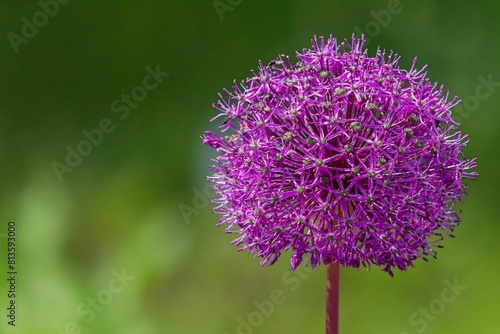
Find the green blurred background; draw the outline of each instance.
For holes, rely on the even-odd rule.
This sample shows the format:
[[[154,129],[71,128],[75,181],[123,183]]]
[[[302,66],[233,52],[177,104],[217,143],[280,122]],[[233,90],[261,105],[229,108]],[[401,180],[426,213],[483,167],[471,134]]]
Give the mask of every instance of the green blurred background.
[[[43,15],[36,17],[40,25],[36,35],[22,41],[23,16],[31,22],[42,7],[35,1],[0,1],[0,132],[0,233],[0,333],[147,333],[324,333],[325,268],[289,274],[288,255],[272,267],[262,268],[250,254],[238,253],[223,229],[214,227],[219,218],[211,213],[205,186],[212,150],[201,145],[200,134],[215,127],[207,121],[217,113],[211,107],[221,89],[247,77],[260,59],[267,62],[279,54],[290,54],[309,46],[313,34],[348,38],[353,31],[368,33],[372,55],[378,45],[402,55],[401,64],[407,67],[416,55],[420,65],[429,64],[428,76],[468,102],[456,116],[471,139],[465,153],[478,157],[480,178],[472,183],[463,205],[462,224],[456,231],[457,239],[447,239],[437,261],[418,261],[415,268],[391,278],[375,267],[371,271],[344,269],[341,274],[341,333],[497,333],[500,292],[498,287],[500,222],[494,208],[500,208],[498,166],[500,86],[480,87],[480,99],[476,90],[483,79],[500,82],[499,1],[377,1],[349,2],[280,0],[276,1],[223,0],[219,1],[71,1],[59,5],[58,13],[43,22]],[[6,243],[5,234],[9,219],[18,222],[18,269],[17,328],[7,326]],[[61,182],[54,170],[54,162],[66,164],[67,145],[74,149],[86,138],[81,131],[97,129],[104,118],[115,126],[72,171],[63,172]],[[142,84],[148,67],[157,67],[170,74],[122,120],[123,112],[114,113],[110,104]],[[466,286],[451,303],[442,302],[446,281]],[[131,277],[119,284],[113,277],[122,270]],[[280,303],[270,307],[266,301],[281,291]],[[13,48],[11,32],[20,36]],[[268,307],[262,313],[257,305]]]

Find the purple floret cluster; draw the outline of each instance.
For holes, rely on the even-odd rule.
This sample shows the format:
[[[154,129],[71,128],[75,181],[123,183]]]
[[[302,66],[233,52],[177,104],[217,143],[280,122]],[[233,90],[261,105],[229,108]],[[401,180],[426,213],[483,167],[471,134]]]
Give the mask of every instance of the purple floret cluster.
[[[467,159],[461,151],[467,142],[467,136],[457,130],[458,124],[451,119],[451,108],[460,103],[456,98],[450,99],[443,87],[426,79],[425,67],[416,69],[416,60],[408,71],[398,67],[398,55],[379,49],[373,57],[363,50],[364,38],[338,43],[335,38],[313,38],[312,48],[296,54],[297,62],[293,63],[289,57],[281,56],[267,65],[260,62],[259,69],[243,82],[224,92],[215,106],[223,119],[221,135],[207,130],[202,142],[218,150],[211,180],[218,195],[214,212],[221,215],[220,225],[226,225],[226,232],[238,234],[233,243],[261,258],[261,265],[273,264],[283,252],[292,249],[291,270],[295,269],[305,259],[312,267],[337,261],[344,267],[380,266],[392,276],[394,267],[404,271],[418,258],[435,257],[439,242],[460,223],[454,205],[464,194],[463,178],[475,179],[475,159]]]

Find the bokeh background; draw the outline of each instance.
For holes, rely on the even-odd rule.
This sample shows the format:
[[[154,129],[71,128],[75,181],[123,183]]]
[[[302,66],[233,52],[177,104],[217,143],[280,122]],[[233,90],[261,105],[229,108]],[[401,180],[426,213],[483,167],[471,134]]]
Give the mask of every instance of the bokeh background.
[[[273,267],[262,268],[250,254],[238,253],[223,229],[214,227],[219,218],[212,214],[205,182],[212,151],[201,145],[200,134],[215,127],[207,121],[217,113],[210,107],[223,87],[248,76],[260,58],[266,63],[281,53],[290,54],[309,46],[312,35],[334,35],[341,39],[363,32],[371,39],[367,47],[373,55],[378,45],[402,55],[401,64],[407,67],[416,55],[420,65],[429,64],[428,76],[468,102],[456,116],[462,123],[461,129],[471,135],[466,155],[478,157],[480,178],[472,183],[463,205],[462,224],[456,231],[457,239],[446,239],[437,261],[417,261],[415,268],[391,278],[375,267],[371,271],[346,269],[341,272],[341,333],[495,333],[499,331],[500,291],[498,286],[500,245],[499,196],[500,84],[499,1],[373,1],[351,2],[278,0],[274,1],[66,1],[44,22],[40,4],[33,1],[0,1],[0,251],[0,333],[118,333],[219,334],[240,333],[324,333],[325,268],[288,274],[287,255]],[[8,220],[18,222],[18,285],[16,329],[7,325],[6,243],[5,234]],[[148,68],[157,66],[169,75],[124,117],[125,111],[112,110],[112,103],[142,84]],[[53,163],[66,164],[67,146],[75,150],[85,137],[82,131],[98,129],[103,119],[109,119],[113,126],[81,161],[58,177]],[[442,302],[446,282],[462,285],[453,302]],[[31,37],[23,40],[23,16],[32,23],[34,14],[40,26],[36,33],[24,28]],[[271,307],[264,301],[281,292],[283,296]],[[477,91],[482,79],[497,83]],[[124,272],[127,276],[120,282],[113,277]],[[256,305],[268,305],[263,313]]]

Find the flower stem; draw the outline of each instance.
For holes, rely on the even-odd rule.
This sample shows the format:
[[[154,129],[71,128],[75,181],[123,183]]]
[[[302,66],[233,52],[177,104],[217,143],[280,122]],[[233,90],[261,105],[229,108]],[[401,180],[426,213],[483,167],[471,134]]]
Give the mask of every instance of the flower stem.
[[[327,277],[326,310],[326,334],[339,334],[339,261],[331,262],[327,267]]]

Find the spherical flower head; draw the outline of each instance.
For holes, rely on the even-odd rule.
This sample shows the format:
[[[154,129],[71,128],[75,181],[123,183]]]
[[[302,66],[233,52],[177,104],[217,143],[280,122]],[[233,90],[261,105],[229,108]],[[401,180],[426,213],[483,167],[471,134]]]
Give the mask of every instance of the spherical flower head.
[[[297,63],[282,55],[267,66],[260,62],[259,71],[239,85],[235,83],[232,91],[225,90],[216,106],[225,120],[221,126],[225,136],[207,131],[202,142],[218,150],[218,155],[211,180],[217,193],[215,213],[222,215],[219,225],[226,225],[226,232],[238,234],[234,243],[262,258],[261,265],[273,264],[283,252],[292,249],[291,266],[292,271],[305,259],[312,267],[337,261],[344,267],[380,266],[392,276],[392,268],[404,270],[420,257],[434,256],[444,235],[449,235],[460,222],[454,206],[464,194],[463,178],[475,178],[475,159],[468,160],[461,151],[467,141],[451,117],[451,109],[460,101],[443,93],[443,87],[428,81],[424,68],[416,69],[416,58],[409,71],[398,67],[399,56],[379,49],[373,57],[363,50],[364,38],[357,39],[353,36],[352,41],[338,44],[336,38],[313,38],[312,49],[297,53]]]

